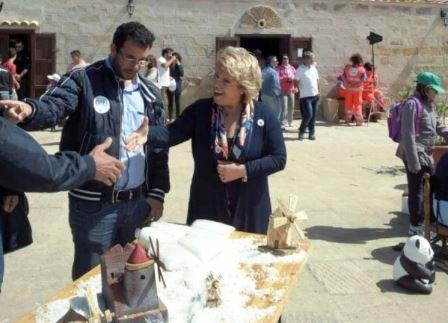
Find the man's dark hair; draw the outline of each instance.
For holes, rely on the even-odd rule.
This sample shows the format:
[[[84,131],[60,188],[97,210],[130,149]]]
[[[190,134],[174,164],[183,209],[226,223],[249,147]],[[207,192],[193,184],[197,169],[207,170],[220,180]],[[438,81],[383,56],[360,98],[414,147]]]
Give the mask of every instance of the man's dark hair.
[[[130,40],[143,48],[151,47],[155,39],[154,34],[150,31],[142,24],[138,22],[128,22],[120,25],[116,30],[113,37],[113,43],[116,47],[117,51],[120,50],[124,43],[128,40]]]
[[[363,59],[361,55],[357,53],[357,54],[352,55],[350,58],[350,60],[353,64],[354,65],[359,65],[363,64]]]
[[[273,59],[277,59],[277,57],[273,55],[269,56],[268,55],[267,62],[269,64],[271,64]]]
[[[70,52],[70,56],[71,55],[81,56],[81,54],[80,50],[74,50]]]
[[[11,47],[10,49],[9,47],[7,58],[8,60],[14,57],[15,55],[16,57],[17,51],[15,48]]]
[[[370,62],[366,62],[364,65],[364,67],[367,71],[371,71],[373,70],[373,66]]]
[[[171,52],[175,51],[171,48],[164,48],[162,51],[162,56],[163,56],[167,53],[171,51]]]

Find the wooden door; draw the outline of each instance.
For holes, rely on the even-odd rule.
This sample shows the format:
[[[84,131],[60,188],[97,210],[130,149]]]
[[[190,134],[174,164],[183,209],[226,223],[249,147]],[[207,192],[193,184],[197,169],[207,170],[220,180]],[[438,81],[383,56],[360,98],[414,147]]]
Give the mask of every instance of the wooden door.
[[[301,63],[302,59],[303,58],[298,56],[305,51],[311,51],[312,49],[312,38],[303,38],[291,37],[290,40],[290,44],[289,48],[290,52],[290,63],[296,67]]]
[[[219,50],[220,49],[229,46],[239,47],[240,45],[240,41],[239,37],[217,37],[216,40],[216,54]]]
[[[8,55],[9,47],[9,35],[7,34],[0,34],[0,54],[3,60],[4,61],[5,61]]]
[[[49,34],[33,34],[31,38],[31,62],[32,60],[31,69],[31,97],[36,98],[40,96],[45,92],[48,82],[47,75],[55,73],[55,50],[56,52],[55,33]]]

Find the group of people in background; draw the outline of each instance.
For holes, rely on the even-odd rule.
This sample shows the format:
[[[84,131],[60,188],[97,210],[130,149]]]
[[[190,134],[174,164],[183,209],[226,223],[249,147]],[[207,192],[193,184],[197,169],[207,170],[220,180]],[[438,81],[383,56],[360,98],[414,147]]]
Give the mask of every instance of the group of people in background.
[[[369,111],[371,111],[371,104],[374,102],[376,110],[381,110],[386,107],[386,103],[379,86],[378,74],[373,72],[374,66],[369,62],[364,63],[362,56],[359,54],[355,54],[350,57],[351,64],[346,65],[342,74],[338,76],[338,96],[344,99],[344,109],[345,121],[348,125],[354,120],[357,126],[362,126],[365,118],[368,118]],[[367,111],[363,111],[363,102],[368,102],[368,107]]]
[[[18,40],[14,42],[14,47],[9,48],[8,53],[6,57],[0,57],[0,94],[2,99],[22,99],[27,95],[28,83],[28,78],[31,62],[24,45],[23,41]]]
[[[319,76],[314,59],[315,55],[310,51],[305,51],[303,55],[303,62],[296,68],[290,64],[289,56],[286,54],[282,55],[281,64],[278,64],[277,56],[268,56],[266,65],[263,69],[263,62],[260,50],[256,50],[253,54],[257,57],[262,73],[263,81],[261,91],[261,101],[265,102],[273,109],[279,120],[283,129],[288,130],[293,129],[293,123],[295,100],[296,93],[299,92],[302,121],[298,131],[298,139],[301,140],[305,139],[305,134],[308,130],[308,138],[315,141],[315,125],[318,108],[319,98]]]
[[[162,96],[166,106],[169,107],[166,114],[169,122],[179,117],[181,106],[182,80],[184,73],[184,69],[182,63],[182,56],[171,48],[163,48],[161,55],[157,60],[153,55],[148,55],[148,64],[146,72],[142,74],[149,80],[158,86],[161,90]]]

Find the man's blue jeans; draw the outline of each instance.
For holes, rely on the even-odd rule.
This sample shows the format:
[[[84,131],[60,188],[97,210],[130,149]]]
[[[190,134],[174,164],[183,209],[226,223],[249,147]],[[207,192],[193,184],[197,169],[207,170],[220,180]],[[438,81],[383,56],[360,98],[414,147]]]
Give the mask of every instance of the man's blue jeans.
[[[301,134],[305,133],[307,127],[308,127],[310,136],[315,134],[315,124],[317,113],[318,108],[319,96],[317,96],[301,98],[300,101],[300,108],[302,116],[302,122],[299,128],[299,133]]]
[[[106,203],[86,201],[69,196],[69,221],[74,243],[74,260],[72,270],[72,277],[74,281],[99,264],[101,255],[115,245],[119,243],[123,246],[128,242],[132,242],[135,238],[135,229],[143,226],[144,222],[150,211],[150,206],[144,199],[127,201],[114,203]]]

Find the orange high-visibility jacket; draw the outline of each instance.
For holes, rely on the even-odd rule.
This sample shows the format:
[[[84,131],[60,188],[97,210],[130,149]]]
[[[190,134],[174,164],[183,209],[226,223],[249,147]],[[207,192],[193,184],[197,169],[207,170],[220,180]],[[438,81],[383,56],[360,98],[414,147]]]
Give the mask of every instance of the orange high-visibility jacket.
[[[354,91],[362,91],[363,89],[363,81],[365,80],[366,76],[366,72],[363,66],[356,66],[350,65],[345,67],[344,72],[344,85],[347,90]]]
[[[378,89],[378,77],[375,73],[375,78],[373,78],[373,74],[372,71],[366,71],[366,79],[364,80],[363,87],[363,91],[366,92],[371,92],[373,91],[373,87],[375,84],[375,88]]]

